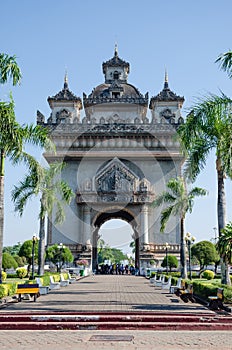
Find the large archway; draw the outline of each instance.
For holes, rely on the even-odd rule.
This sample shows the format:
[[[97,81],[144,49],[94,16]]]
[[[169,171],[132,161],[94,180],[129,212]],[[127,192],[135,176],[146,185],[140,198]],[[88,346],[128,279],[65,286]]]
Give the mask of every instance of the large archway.
[[[130,247],[131,242],[135,241],[133,237],[134,233],[134,232],[130,224],[124,220],[118,219],[110,219],[101,225],[99,232],[100,239],[104,241],[104,243],[112,248],[118,249],[120,250],[125,254],[129,255],[133,255],[132,251],[132,247]]]
[[[117,238],[116,242],[118,247],[122,246],[126,244],[129,246],[129,243],[134,240],[135,244],[135,268],[138,269],[140,265],[139,260],[139,236],[137,228],[137,224],[132,214],[125,210],[119,210],[112,213],[108,212],[104,212],[97,216],[94,225],[95,229],[93,233],[93,239],[92,262],[92,270],[96,270],[97,265],[98,261],[97,251],[98,241],[101,237],[101,231],[104,225],[108,223],[108,228],[112,235],[117,234]],[[123,238],[123,233],[122,229],[119,235],[119,229],[116,225],[120,223],[127,227],[127,242],[125,242],[125,238]],[[112,225],[109,225],[110,221]],[[115,225],[116,221],[118,223]]]

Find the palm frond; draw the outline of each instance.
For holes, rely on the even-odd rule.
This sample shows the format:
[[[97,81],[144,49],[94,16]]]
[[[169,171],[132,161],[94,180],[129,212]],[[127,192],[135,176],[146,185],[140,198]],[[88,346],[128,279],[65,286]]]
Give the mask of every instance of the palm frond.
[[[48,134],[48,130],[44,128],[39,125],[34,126],[33,124],[29,125],[26,125],[21,128],[21,130],[24,140],[25,143],[28,143],[36,145],[45,148],[45,150],[50,151],[55,151],[55,146],[53,142],[49,139]]]
[[[175,197],[173,196],[168,192],[164,192],[158,196],[152,203],[151,205],[154,207],[159,207],[161,204],[166,203],[173,203],[175,201]]]
[[[191,180],[193,182],[201,171],[205,167],[208,156],[213,146],[212,143],[208,142],[209,141],[203,138],[199,138],[201,139],[195,139],[195,143],[193,144],[191,149],[189,149],[187,158],[184,165],[184,177]]]
[[[0,53],[0,82],[1,84],[5,84],[8,80],[8,78],[11,78],[14,86],[20,83],[22,76],[20,69],[16,61],[16,56],[10,56],[4,53]]]
[[[216,60],[215,63],[219,63],[220,69],[224,71],[228,74],[229,78],[232,78],[232,52],[230,49],[229,51],[223,54],[220,54]]]
[[[191,197],[204,196],[208,194],[208,191],[202,188],[198,187],[195,187],[189,191],[188,196],[189,197]]]
[[[168,207],[163,210],[162,209],[161,216],[161,221],[160,219],[161,226],[160,231],[163,232],[164,232],[166,225],[172,213],[173,207],[174,206],[170,206]]]

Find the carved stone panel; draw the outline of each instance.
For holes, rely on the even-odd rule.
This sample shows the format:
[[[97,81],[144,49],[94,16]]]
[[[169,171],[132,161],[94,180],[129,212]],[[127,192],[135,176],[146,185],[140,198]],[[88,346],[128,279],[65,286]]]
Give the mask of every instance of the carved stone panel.
[[[114,161],[109,164],[107,168],[103,169],[100,174],[96,176],[95,182],[97,193],[123,193],[127,194],[132,193],[135,188],[135,183],[138,178],[135,174],[120,161],[118,159],[114,159]]]

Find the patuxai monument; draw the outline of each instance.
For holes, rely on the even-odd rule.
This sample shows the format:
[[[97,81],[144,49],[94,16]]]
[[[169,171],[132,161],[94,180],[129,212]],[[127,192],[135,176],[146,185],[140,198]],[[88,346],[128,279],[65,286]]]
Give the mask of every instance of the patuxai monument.
[[[178,96],[169,87],[167,73],[165,73],[163,89],[155,96],[149,97],[148,93],[143,94],[133,85],[129,82],[130,64],[119,57],[116,45],[113,57],[102,64],[102,68],[104,81],[97,86],[89,93],[83,93],[83,99],[77,96],[69,89],[67,74],[65,76],[63,89],[52,97],[48,97],[48,102],[51,109],[51,115],[46,119],[41,112],[37,111],[37,123],[49,129],[52,139],[56,146],[56,153],[45,153],[44,156],[48,163],[56,161],[64,161],[66,165],[61,176],[70,186],[75,194],[70,206],[66,208],[66,217],[63,225],[54,225],[51,217],[48,223],[47,244],[62,243],[69,247],[76,258],[86,258],[94,271],[97,263],[97,242],[100,236],[99,231],[102,224],[111,219],[122,219],[129,223],[133,230],[133,235],[130,239],[135,241],[135,264],[137,268],[146,267],[151,258],[162,262],[165,252],[165,242],[169,243],[169,253],[175,255],[179,258],[180,246],[180,233],[179,218],[172,217],[168,224],[164,233],[160,233],[160,215],[162,207],[154,208],[151,204],[157,195],[166,189],[166,183],[171,178],[180,176],[183,160],[178,142],[174,137],[177,128],[183,121],[181,110],[185,97]]]

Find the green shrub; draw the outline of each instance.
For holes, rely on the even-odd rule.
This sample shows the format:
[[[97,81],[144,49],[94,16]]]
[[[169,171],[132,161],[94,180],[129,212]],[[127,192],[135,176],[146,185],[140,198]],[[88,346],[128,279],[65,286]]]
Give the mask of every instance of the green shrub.
[[[63,272],[62,275],[63,275],[65,280],[68,280],[69,278],[68,273],[67,272]]]
[[[12,268],[16,269],[18,266],[18,265],[13,256],[10,254],[6,252],[5,251],[2,255],[2,265],[3,269],[8,269]]]
[[[228,285],[225,289],[224,287],[224,302],[227,303],[231,304],[232,302],[232,287],[228,287]]]
[[[193,281],[193,288],[194,294],[195,294],[201,298],[207,300],[208,298],[208,296],[212,296],[217,295],[217,290],[219,286],[211,284],[210,283],[205,281],[206,282]]]
[[[8,294],[8,286],[5,284],[1,284],[0,287],[0,299],[7,296]]]
[[[14,295],[16,293],[17,287],[17,283],[11,283],[13,284],[8,284],[8,295]]]
[[[0,299],[8,296],[16,294],[15,293],[17,288],[17,284],[16,283],[10,284],[5,284],[5,283],[0,285]]]
[[[16,272],[17,276],[22,279],[22,278],[26,277],[27,273],[27,270],[25,268],[21,267],[17,269]]]
[[[202,273],[202,277],[207,279],[208,280],[214,279],[215,273],[213,271],[209,270],[204,270]]]
[[[43,282],[42,282],[44,286],[49,286],[50,284],[50,275],[47,275],[47,274],[42,277]]]
[[[53,278],[55,282],[59,282],[60,280],[60,275],[58,274],[52,274]],[[49,283],[50,283],[50,282],[49,281]]]
[[[18,278],[17,274],[16,273],[16,272],[13,274],[8,273],[7,276],[8,280],[10,277],[10,279],[14,278]]]
[[[154,278],[156,274],[156,272],[151,272],[150,274],[150,278]]]
[[[7,277],[7,273],[3,271],[2,272],[2,281],[5,281]]]

